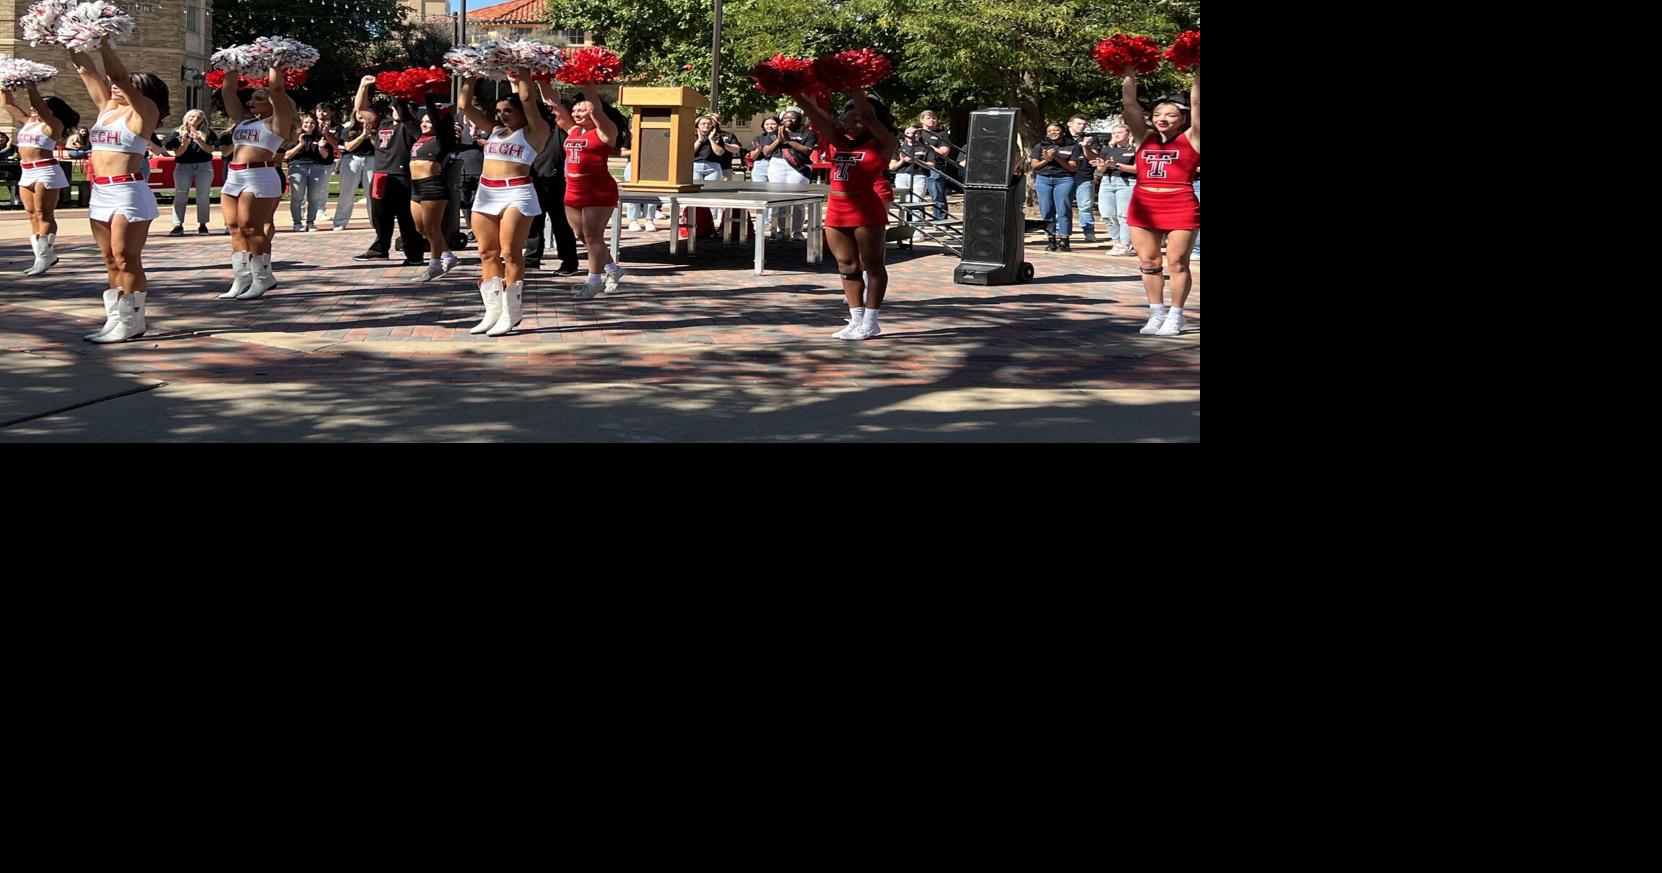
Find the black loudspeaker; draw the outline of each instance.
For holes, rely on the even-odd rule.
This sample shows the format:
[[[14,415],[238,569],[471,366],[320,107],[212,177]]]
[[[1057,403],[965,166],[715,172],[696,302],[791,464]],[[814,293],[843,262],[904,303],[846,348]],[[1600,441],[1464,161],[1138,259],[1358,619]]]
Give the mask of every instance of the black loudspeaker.
[[[994,285],[1029,281],[1033,276],[1033,268],[1022,261],[1025,221],[1023,210],[1026,184],[1025,175],[1006,179],[1002,188],[965,188],[962,262],[955,271],[954,281],[961,284]]]
[[[995,108],[973,112],[970,119],[968,135],[964,153],[965,185],[971,187],[978,186],[1005,187],[1013,173],[1019,110],[1011,108]]]

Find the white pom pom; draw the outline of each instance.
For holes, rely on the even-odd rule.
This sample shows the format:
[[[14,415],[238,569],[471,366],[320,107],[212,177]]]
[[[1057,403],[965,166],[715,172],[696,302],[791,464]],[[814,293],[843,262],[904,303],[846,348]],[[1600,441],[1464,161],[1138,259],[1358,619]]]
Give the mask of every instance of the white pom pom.
[[[257,41],[257,45],[263,46],[263,58],[268,67],[276,67],[284,69],[304,70],[309,69],[320,59],[318,50],[300,41],[285,37],[264,37]]]
[[[489,77],[483,70],[482,58],[478,49],[471,46],[455,46],[444,54],[444,68],[456,75],[470,78]]]
[[[60,18],[75,5],[74,0],[40,0],[30,6],[27,12],[18,19],[23,38],[35,46],[58,43],[57,30]]]
[[[122,42],[134,31],[135,23],[131,17],[116,7],[107,3],[85,2],[74,6],[60,16],[57,31],[58,41],[73,51],[87,52],[97,49],[107,37],[113,42]]]
[[[26,59],[0,55],[0,89],[9,90],[20,90],[31,84],[38,84],[56,77],[58,70],[53,67]]]

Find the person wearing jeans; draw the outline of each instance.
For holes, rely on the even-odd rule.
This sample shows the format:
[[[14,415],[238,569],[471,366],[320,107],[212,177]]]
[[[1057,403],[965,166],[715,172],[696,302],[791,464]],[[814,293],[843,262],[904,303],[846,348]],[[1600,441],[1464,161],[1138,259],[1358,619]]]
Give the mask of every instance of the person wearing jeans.
[[[1035,175],[1035,188],[1049,238],[1047,244],[1047,251],[1071,251],[1068,240],[1080,147],[1067,135],[1062,124],[1052,123],[1047,128],[1046,138],[1035,146],[1030,155],[1030,166]]]
[[[1112,235],[1120,251],[1109,253],[1121,256],[1135,256],[1126,217],[1136,182],[1136,149],[1131,142],[1128,128],[1123,124],[1117,124],[1110,130],[1110,141],[1098,151],[1099,158],[1094,162],[1100,174],[1098,186],[1098,208],[1104,222],[1112,222]]]
[[[1099,142],[1094,135],[1085,133],[1089,120],[1085,115],[1076,114],[1069,119],[1068,126],[1069,133],[1081,149],[1077,159],[1079,168],[1075,175],[1075,198],[1079,211],[1079,226],[1087,243],[1096,243],[1094,211],[1096,200],[1094,185],[1094,169],[1091,162],[1098,157],[1097,149]]]
[[[367,192],[370,175],[370,163],[375,153],[370,134],[374,131],[376,118],[373,113],[361,112],[355,114],[357,124],[343,145],[343,153],[339,166],[340,185],[337,204],[331,224],[335,230],[343,230],[351,221],[360,188]]]
[[[713,181],[718,182],[726,180],[721,158],[729,152],[713,116],[705,115],[697,119],[694,146],[692,179],[697,182]],[[718,233],[722,225],[724,209],[714,209],[712,216]],[[739,148],[735,142],[731,148]]]
[[[174,177],[175,186],[173,202],[174,227],[170,235],[183,235],[189,195],[193,188],[196,192],[197,204],[198,234],[209,234],[210,192],[214,177],[213,154],[214,133],[209,129],[207,117],[201,110],[191,110],[185,115],[180,127],[166,140],[165,147],[175,158]]]
[[[932,170],[928,175],[926,185],[929,197],[934,203],[933,218],[937,221],[947,220],[948,193],[944,173],[957,173],[952,162],[959,150],[940,125],[938,116],[933,110],[925,110],[919,116],[923,140],[932,152],[930,159]]]
[[[1191,259],[1199,259],[1200,255],[1201,236],[1201,232],[1197,230],[1195,239],[1195,243],[1190,254]],[[1194,182],[1193,186],[1197,201],[1200,199],[1201,189],[1201,181],[1197,172],[1197,177]]]
[[[291,216],[295,230],[316,231],[316,216],[326,207],[329,179],[333,165],[333,149],[321,133],[316,117],[304,116],[301,120],[301,135],[298,143],[285,153],[289,171]]]

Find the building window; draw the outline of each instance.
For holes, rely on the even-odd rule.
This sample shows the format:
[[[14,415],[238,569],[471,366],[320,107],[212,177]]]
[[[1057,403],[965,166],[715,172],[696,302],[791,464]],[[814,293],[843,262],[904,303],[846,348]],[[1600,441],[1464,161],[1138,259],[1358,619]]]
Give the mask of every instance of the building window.
[[[200,108],[201,103],[202,87],[194,85],[187,85],[185,90],[186,106],[187,111]]]
[[[201,10],[197,7],[193,5],[188,5],[186,11],[186,29],[187,33],[196,34],[200,34],[200,18]]]

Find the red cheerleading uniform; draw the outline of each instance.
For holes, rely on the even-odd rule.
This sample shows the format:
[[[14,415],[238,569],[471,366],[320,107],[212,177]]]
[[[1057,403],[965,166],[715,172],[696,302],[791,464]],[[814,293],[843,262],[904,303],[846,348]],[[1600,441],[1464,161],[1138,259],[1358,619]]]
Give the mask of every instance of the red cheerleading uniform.
[[[1185,130],[1166,143],[1160,143],[1158,133],[1149,133],[1137,150],[1138,182],[1132,194],[1126,220],[1130,226],[1159,231],[1200,228],[1200,202],[1193,192],[1193,183],[1200,164],[1200,155],[1192,146]],[[1179,188],[1175,191],[1157,192],[1148,190],[1148,186]]]
[[[826,138],[825,155],[833,165],[830,176],[831,191],[824,221],[826,227],[848,228],[866,226],[885,227],[889,219],[887,209],[876,187],[888,162],[888,154],[870,137],[856,144],[839,132]]]
[[[564,205],[575,208],[600,207],[617,207],[619,203],[618,187],[608,168],[607,159],[612,151],[612,146],[601,141],[598,129],[573,128],[565,143],[566,159],[565,169],[566,185]]]

